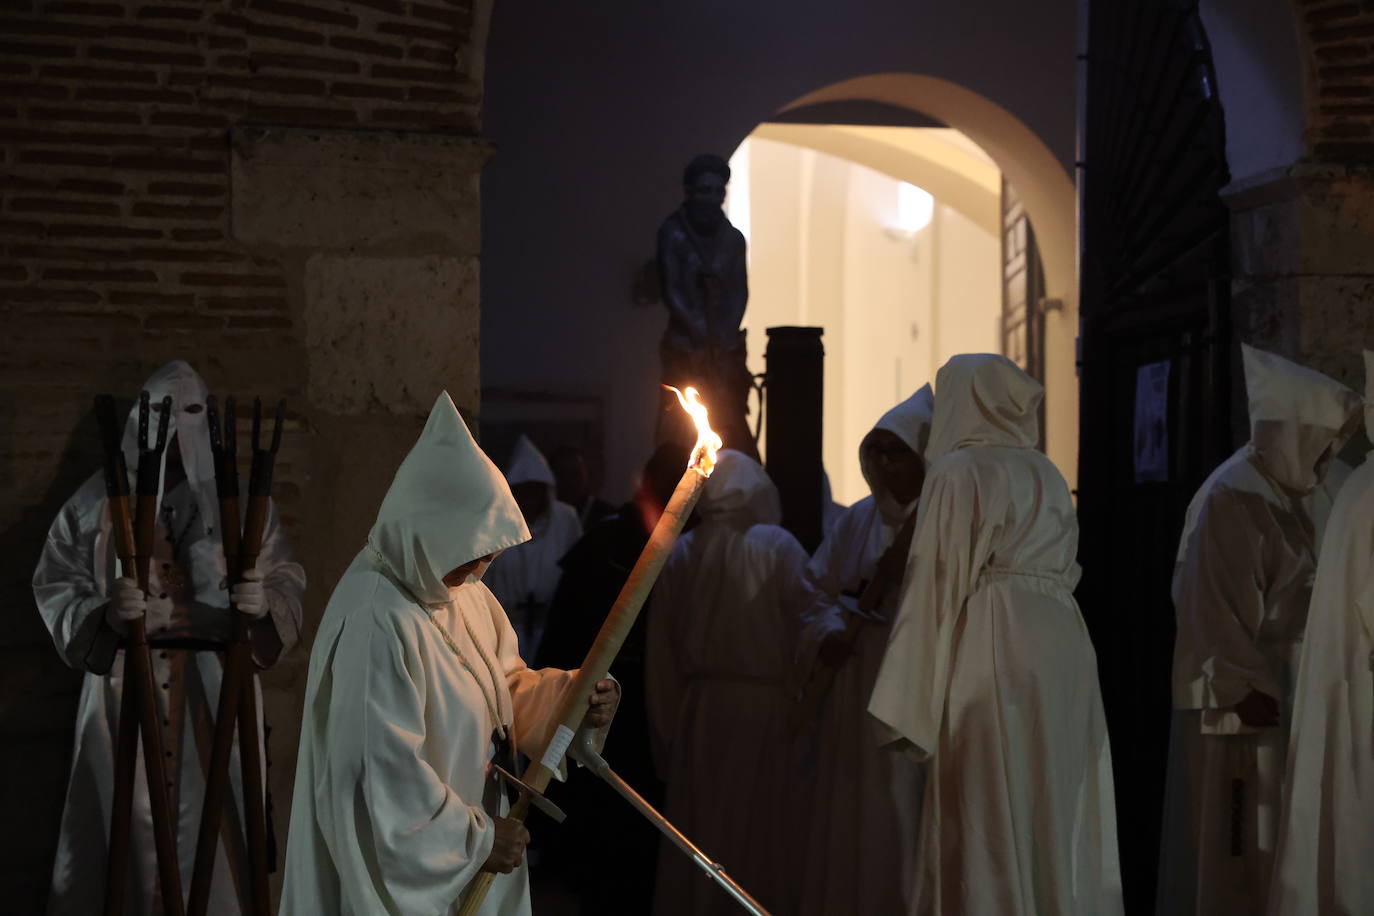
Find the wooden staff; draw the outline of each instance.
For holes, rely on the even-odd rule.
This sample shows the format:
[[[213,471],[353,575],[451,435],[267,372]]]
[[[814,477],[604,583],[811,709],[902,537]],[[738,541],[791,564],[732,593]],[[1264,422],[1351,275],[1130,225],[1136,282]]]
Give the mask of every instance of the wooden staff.
[[[173,783],[167,779],[152,661],[146,634],[146,617],[126,623],[124,675],[116,748],[114,789],[107,858],[104,913],[115,916],[124,912],[132,821],[132,797],[139,736],[141,732],[159,883],[166,913],[181,916],[183,907],[175,833],[168,794]],[[156,508],[171,401],[167,396],[160,405],[158,432],[154,445],[149,443],[149,394],[145,391],[140,395],[138,428],[139,446],[136,515],[131,525],[127,474],[112,397],[97,397],[96,412],[104,443],[106,488],[115,548],[123,576],[134,576],[147,596],[149,569],[156,530]]]
[[[703,490],[709,471],[699,470],[696,461],[684,474],[656,525],[567,693],[554,730],[539,758],[531,761],[521,778],[525,784],[542,793],[556,773],[567,749],[587,712],[587,699],[596,683],[604,677],[635,621],[676,540]],[[496,874],[484,870],[470,883],[458,916],[476,916]],[[523,789],[507,816],[520,823],[526,818],[533,796]]]
[[[267,854],[267,832],[263,762],[258,700],[252,670],[251,644],[248,640],[248,622],[244,619],[244,640],[241,645],[243,674],[238,717],[240,744],[241,781],[243,786],[247,842],[254,904],[260,916],[270,916],[270,896]],[[285,400],[278,401],[270,447],[266,449],[260,447],[261,402],[255,398],[253,429],[253,455],[250,473],[249,502],[240,559],[241,569],[255,569],[270,511],[270,498],[275,460],[280,447],[285,410]]]
[[[870,620],[869,616],[880,606],[890,591],[900,585],[904,571],[904,560],[910,549],[917,513],[913,510],[877,564],[873,578],[863,590],[858,603],[859,613],[850,613],[844,629],[837,637],[846,654],[852,653],[863,628]],[[788,727],[791,736],[796,737],[816,716],[838,673],[839,667],[823,663],[818,660],[789,713]],[[899,567],[903,572],[895,573],[890,571]]]
[[[267,916],[270,908],[266,856],[266,839],[256,695],[252,673],[251,617],[232,607],[233,633],[222,676],[214,736],[200,823],[188,910],[190,916],[203,916],[208,907],[222,818],[229,795],[229,762],[237,723],[243,788],[246,843],[249,858],[251,912]],[[221,539],[230,586],[242,581],[244,573],[254,569],[267,523],[273,466],[280,443],[285,401],[279,403],[270,448],[260,449],[261,401],[255,401],[253,427],[253,451],[247,519],[240,537],[235,405],[233,397],[226,399],[224,436],[214,398],[206,401],[220,512]]]

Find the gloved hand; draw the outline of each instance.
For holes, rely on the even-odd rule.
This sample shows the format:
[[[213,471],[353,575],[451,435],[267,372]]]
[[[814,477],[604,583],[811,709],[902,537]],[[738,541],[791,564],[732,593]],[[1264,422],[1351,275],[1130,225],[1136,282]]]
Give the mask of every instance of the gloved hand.
[[[244,579],[230,588],[231,601],[237,610],[255,619],[260,618],[268,610],[262,581],[263,577],[262,572],[256,569],[251,569],[242,574]]]
[[[106,620],[112,628],[122,633],[127,629],[128,622],[142,618],[147,611],[147,603],[145,594],[134,578],[122,577],[114,580],[111,599],[106,608]]]

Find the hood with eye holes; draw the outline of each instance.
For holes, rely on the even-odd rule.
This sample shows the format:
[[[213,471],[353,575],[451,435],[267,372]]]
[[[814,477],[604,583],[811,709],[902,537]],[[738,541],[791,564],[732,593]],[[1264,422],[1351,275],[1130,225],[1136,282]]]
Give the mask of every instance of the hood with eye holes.
[[[149,393],[149,440],[156,442],[159,406],[165,396],[173,399],[168,419],[167,439],[169,443],[176,437],[188,485],[193,491],[203,519],[209,524],[219,516],[207,414],[205,408],[208,390],[203,378],[185,361],[175,360],[159,368],[145,382],[141,389]],[[139,451],[139,404],[136,397],[125,424],[121,444],[132,486],[137,470]],[[164,449],[159,476],[159,501],[164,487],[167,454]]]

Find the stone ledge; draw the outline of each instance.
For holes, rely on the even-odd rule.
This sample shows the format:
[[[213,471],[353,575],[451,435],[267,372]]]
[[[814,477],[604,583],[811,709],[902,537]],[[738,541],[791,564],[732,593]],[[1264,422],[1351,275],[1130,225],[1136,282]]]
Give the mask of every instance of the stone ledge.
[[[1301,163],[1231,183],[1221,193],[1232,212],[1233,265],[1237,276],[1253,279],[1301,276],[1374,276],[1374,169],[1310,163]]]
[[[1342,183],[1363,184],[1374,187],[1374,166],[1348,165],[1314,162],[1300,162],[1292,165],[1274,168],[1248,177],[1233,180],[1220,190],[1219,195],[1233,212],[1240,212],[1257,207],[1292,201],[1308,193]]]

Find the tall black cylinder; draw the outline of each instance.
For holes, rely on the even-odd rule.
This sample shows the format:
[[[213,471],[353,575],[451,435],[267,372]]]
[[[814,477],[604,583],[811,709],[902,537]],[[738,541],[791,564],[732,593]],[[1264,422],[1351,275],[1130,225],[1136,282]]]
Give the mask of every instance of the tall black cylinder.
[[[808,552],[814,550],[822,539],[822,501],[823,360],[822,327],[774,327],[768,329],[767,364],[767,417],[766,440],[767,468],[780,493],[784,526],[795,535]]]

